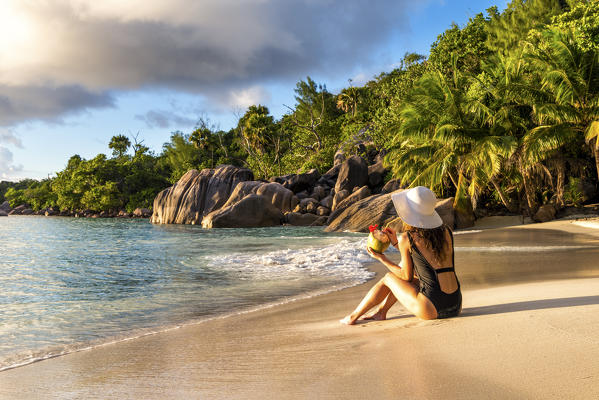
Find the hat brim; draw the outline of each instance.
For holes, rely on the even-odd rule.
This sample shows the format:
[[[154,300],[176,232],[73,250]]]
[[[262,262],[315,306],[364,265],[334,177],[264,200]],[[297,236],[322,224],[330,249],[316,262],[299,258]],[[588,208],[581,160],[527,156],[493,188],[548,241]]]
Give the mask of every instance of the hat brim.
[[[391,198],[399,217],[407,224],[418,228],[429,229],[433,229],[443,225],[442,219],[436,211],[429,215],[422,214],[416,211],[411,204],[411,202],[407,196],[408,190],[406,190],[401,192],[392,194]]]

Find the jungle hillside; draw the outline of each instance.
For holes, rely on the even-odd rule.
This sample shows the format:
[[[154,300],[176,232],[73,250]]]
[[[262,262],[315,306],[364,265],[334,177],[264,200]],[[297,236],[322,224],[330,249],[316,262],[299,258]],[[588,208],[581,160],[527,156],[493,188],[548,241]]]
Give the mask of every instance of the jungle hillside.
[[[199,119],[194,131],[168,133],[160,153],[151,152],[140,137],[115,133],[105,154],[86,160],[74,154],[54,176],[40,181],[0,182],[0,203],[6,200],[14,207],[23,203],[36,210],[52,207],[62,210],[131,211],[139,207],[150,208],[157,193],[176,182],[189,169],[213,168],[224,163],[251,169],[258,180],[316,169],[323,173],[332,167],[336,152],[366,157],[372,151],[385,154],[386,180],[399,179],[405,187],[429,186],[441,197],[455,196],[456,205],[471,205],[476,214],[481,209],[531,216],[544,204],[552,203],[558,209],[591,201],[597,192],[599,169],[599,2],[590,0],[513,0],[503,12],[494,7],[471,18],[464,26],[453,25],[439,34],[428,55],[406,53],[396,69],[381,73],[362,87],[351,82],[338,93],[331,93],[324,82],[316,82],[308,76],[294,87],[295,102],[279,120],[264,106],[256,103],[240,115],[236,126],[226,131],[218,129],[206,118]]]

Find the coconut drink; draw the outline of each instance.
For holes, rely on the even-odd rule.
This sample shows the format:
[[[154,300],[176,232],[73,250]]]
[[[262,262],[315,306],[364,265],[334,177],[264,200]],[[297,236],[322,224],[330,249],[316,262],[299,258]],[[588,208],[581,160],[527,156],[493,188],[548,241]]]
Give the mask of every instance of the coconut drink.
[[[390,240],[387,234],[382,231],[378,229],[378,225],[373,225],[369,226],[370,233],[367,242],[367,246],[371,248],[374,252],[383,253],[388,248],[390,244]]]

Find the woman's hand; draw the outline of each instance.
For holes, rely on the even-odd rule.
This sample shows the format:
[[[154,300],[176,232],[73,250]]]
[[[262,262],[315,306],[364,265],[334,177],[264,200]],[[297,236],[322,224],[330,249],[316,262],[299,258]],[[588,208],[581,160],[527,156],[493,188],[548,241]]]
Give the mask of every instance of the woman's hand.
[[[379,253],[373,250],[369,247],[367,247],[367,251],[370,255],[372,257],[380,261],[381,261],[386,257],[381,253]]]
[[[382,230],[382,232],[386,233],[390,240],[392,246],[396,247],[398,243],[398,240],[396,232],[392,229],[387,227]]]

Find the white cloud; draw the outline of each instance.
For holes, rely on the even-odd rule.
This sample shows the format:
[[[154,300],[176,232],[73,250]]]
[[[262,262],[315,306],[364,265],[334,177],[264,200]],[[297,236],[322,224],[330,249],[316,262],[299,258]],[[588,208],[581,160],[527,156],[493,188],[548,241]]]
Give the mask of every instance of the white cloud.
[[[351,84],[354,86],[362,86],[372,79],[372,75],[368,75],[364,72],[361,72],[357,74],[351,79]]]
[[[114,98],[107,92],[96,92],[90,91],[80,86],[62,86],[58,87],[38,85],[34,86],[28,85],[18,86],[4,85],[0,84],[0,126],[11,126],[30,119],[34,119],[59,122],[62,115],[69,113],[80,112],[90,108],[110,107],[114,106]]]
[[[23,171],[23,165],[13,165],[13,154],[6,148],[0,145],[0,178],[9,180],[17,178],[17,173]]]
[[[165,110],[150,110],[144,114],[136,115],[135,118],[144,122],[150,128],[168,128],[173,127],[178,129],[182,129],[188,126],[193,125],[197,122],[197,118],[195,119],[180,115],[171,111]]]
[[[32,119],[55,119],[64,113],[114,105],[112,92],[152,88],[165,88],[201,94],[209,101],[218,100],[242,107],[263,95],[256,87],[268,82],[292,81],[323,72],[345,73],[359,64],[368,63],[393,32],[406,26],[406,16],[414,5],[409,0],[380,0],[367,3],[357,0],[299,1],[263,0],[104,0],[100,1],[76,0],[1,0],[0,5],[0,126],[8,126]]]
[[[12,131],[5,129],[0,129],[0,144],[11,144],[19,148],[23,148],[22,142],[21,141]]]
[[[233,109],[240,109],[244,110],[253,105],[264,104],[269,102],[271,98],[270,93],[262,87],[258,86],[254,86],[248,88],[236,91],[231,91],[224,100],[224,104]]]

